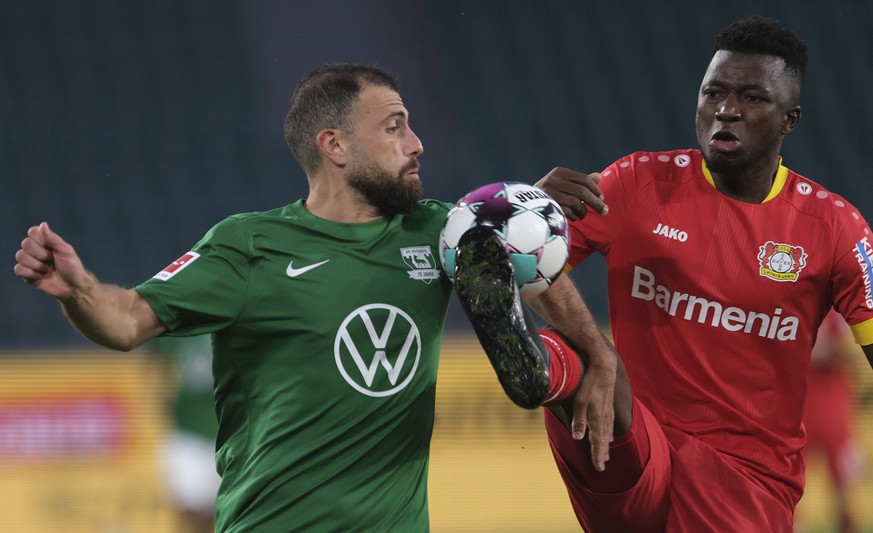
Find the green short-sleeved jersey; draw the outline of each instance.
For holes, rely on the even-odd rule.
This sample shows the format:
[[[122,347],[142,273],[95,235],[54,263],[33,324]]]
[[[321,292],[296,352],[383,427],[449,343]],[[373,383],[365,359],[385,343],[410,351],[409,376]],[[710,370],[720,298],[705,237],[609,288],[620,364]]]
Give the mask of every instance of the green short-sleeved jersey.
[[[225,532],[354,531],[428,531],[427,478],[429,445],[432,431],[438,357],[451,286],[437,259],[439,231],[451,204],[424,199],[408,214],[361,224],[342,224],[316,218],[305,209],[302,201],[272,211],[235,215],[219,223],[188,253],[153,278],[136,287],[174,336],[213,333],[215,397],[218,418],[217,467],[223,478],[217,504],[217,530]]]

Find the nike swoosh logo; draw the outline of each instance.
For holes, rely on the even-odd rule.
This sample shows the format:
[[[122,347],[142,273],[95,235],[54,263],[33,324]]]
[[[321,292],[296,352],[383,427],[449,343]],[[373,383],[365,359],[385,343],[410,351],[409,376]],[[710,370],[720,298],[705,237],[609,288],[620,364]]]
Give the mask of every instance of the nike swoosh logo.
[[[287,275],[292,278],[296,277],[308,271],[318,267],[328,262],[330,259],[317,263],[313,264],[299,268],[293,268],[293,261],[289,262],[289,264],[286,270]]]

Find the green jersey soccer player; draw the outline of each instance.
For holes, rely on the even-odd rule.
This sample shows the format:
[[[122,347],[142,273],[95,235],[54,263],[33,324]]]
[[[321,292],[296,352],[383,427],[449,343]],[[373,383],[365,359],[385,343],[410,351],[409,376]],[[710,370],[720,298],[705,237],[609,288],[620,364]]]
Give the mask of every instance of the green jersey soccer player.
[[[360,65],[327,65],[312,72],[295,90],[285,125],[285,139],[306,173],[310,191],[306,199],[271,211],[232,216],[214,226],[199,243],[156,276],[132,290],[101,282],[85,269],[74,248],[43,223],[30,228],[16,256],[15,273],[37,289],[58,299],[71,323],[90,340],[113,349],[129,350],[161,334],[184,336],[210,333],[213,338],[213,369],[218,420],[217,469],[223,477],[216,504],[216,529],[223,532],[419,532],[428,530],[427,475],[439,348],[451,287],[437,260],[439,234],[450,205],[421,199],[418,158],[424,147],[412,131],[395,80],[380,70]]]
[[[213,333],[216,408],[220,425],[217,446],[217,466],[223,480],[218,499],[218,531],[425,531],[428,527],[426,492],[429,443],[432,429],[435,387],[440,340],[451,287],[437,260],[438,233],[449,205],[423,200],[409,213],[361,224],[331,222],[314,216],[300,202],[268,212],[237,215],[217,224],[192,250],[137,289],[173,335]]]

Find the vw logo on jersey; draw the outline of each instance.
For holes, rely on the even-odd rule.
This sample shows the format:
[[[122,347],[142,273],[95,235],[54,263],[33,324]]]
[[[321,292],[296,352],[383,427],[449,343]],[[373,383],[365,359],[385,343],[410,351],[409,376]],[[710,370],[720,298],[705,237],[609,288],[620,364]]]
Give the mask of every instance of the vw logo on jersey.
[[[368,304],[355,310],[347,316],[340,326],[335,339],[334,347],[336,364],[342,376],[355,389],[368,396],[381,397],[394,395],[406,387],[414,377],[421,355],[421,336],[417,326],[409,315],[399,308],[386,304]]]

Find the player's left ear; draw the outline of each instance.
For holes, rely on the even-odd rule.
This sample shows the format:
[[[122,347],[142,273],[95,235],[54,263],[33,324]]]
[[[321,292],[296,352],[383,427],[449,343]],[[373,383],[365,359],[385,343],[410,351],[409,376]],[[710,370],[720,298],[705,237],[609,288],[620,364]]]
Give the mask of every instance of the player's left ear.
[[[326,159],[327,159],[337,166],[344,166],[347,162],[347,142],[344,140],[342,131],[337,129],[323,129],[318,134],[316,140],[316,144]]]
[[[795,106],[787,112],[784,118],[781,131],[783,135],[790,133],[798,124],[800,120],[801,116],[801,110],[800,106]]]

